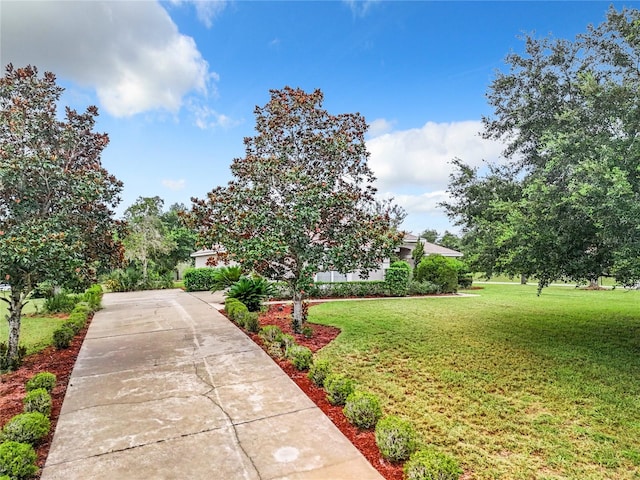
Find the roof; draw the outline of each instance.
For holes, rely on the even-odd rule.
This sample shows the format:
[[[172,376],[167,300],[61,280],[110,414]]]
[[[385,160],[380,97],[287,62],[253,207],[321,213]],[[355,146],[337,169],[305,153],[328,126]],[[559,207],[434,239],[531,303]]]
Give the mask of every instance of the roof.
[[[408,233],[404,235],[404,243],[409,245],[413,244],[417,244],[418,240],[420,240],[424,247],[424,251],[425,255],[434,254],[438,254],[443,256],[452,257],[462,257],[463,253],[458,251],[441,246],[427,241],[413,234]]]

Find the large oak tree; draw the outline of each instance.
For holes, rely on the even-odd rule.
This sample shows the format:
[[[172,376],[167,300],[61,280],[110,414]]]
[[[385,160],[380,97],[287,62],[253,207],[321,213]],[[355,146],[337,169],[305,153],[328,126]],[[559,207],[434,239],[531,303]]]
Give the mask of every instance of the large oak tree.
[[[610,7],[605,23],[591,27],[573,40],[525,37],[525,52],[507,55],[508,72],[499,73],[491,85],[487,96],[495,114],[484,119],[484,136],[505,142],[506,165],[491,165],[485,175],[457,160],[449,189],[453,200],[444,205],[465,233],[465,251],[478,267],[489,273],[500,272],[538,277],[540,288],[559,278],[591,282],[604,274],[614,275],[622,284],[633,284],[640,279],[640,72],[640,11],[633,9],[616,10]]]
[[[9,304],[8,320],[9,324],[8,359],[17,358],[22,309],[35,286],[41,281],[51,281],[60,286],[79,286],[95,280],[98,269],[120,263],[122,255],[121,245],[114,240],[114,233],[121,225],[113,219],[113,210],[118,202],[122,184],[102,167],[100,157],[109,140],[106,134],[93,132],[97,108],[91,106],[82,114],[68,108],[62,121],[57,115],[57,104],[63,89],[56,84],[55,76],[51,72],[39,77],[36,67],[17,68],[9,64],[0,82],[0,280],[12,286],[8,298],[1,298]]]
[[[245,139],[246,156],[234,160],[230,168],[234,178],[227,186],[215,188],[206,199],[193,199],[192,219],[199,230],[203,245],[223,245],[228,255],[246,269],[288,283],[294,300],[294,327],[300,330],[302,322],[302,300],[305,289],[316,272],[334,270],[345,272],[358,270],[365,273],[379,267],[380,262],[391,255],[403,236],[394,226],[398,210],[389,202],[382,206],[375,199],[374,176],[367,163],[369,155],[364,140],[367,124],[360,114],[330,114],[322,108],[323,94],[319,89],[311,93],[288,87],[270,92],[270,101],[263,107],[255,107],[257,135]]]

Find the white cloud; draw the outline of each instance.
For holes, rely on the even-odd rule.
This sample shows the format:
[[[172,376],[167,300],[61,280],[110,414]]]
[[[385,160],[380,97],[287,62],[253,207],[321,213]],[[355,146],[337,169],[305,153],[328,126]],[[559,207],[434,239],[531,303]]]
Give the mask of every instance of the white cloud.
[[[197,17],[207,28],[211,28],[213,21],[225,8],[228,2],[224,0],[171,0],[171,3],[175,5],[189,4],[193,4],[196,10]]]
[[[203,130],[210,129],[214,129],[219,127],[224,128],[230,128],[238,125],[242,123],[241,121],[235,120],[228,116],[220,113],[209,107],[200,103],[193,102],[188,107],[194,118],[194,124],[199,128]]]
[[[389,121],[383,118],[373,120],[369,125],[368,132],[369,137],[375,137],[389,132],[393,129],[394,121]]]
[[[378,188],[382,191],[396,191],[399,186],[419,187],[431,191],[445,190],[448,183],[451,170],[450,161],[456,157],[473,166],[480,166],[484,160],[497,160],[504,147],[497,142],[480,138],[481,121],[464,121],[449,123],[438,123],[428,122],[421,128],[393,132],[374,137],[367,141],[367,146],[371,155],[369,163],[378,180]]]
[[[133,115],[144,111],[162,109],[175,112],[180,109],[184,96],[191,92],[207,93],[211,88],[210,83],[216,78],[198,50],[192,38],[181,34],[163,7],[155,1],[44,1],[12,2],[2,2],[1,45],[0,54],[3,64],[11,62],[17,67],[29,64],[36,65],[42,73],[46,70],[86,87],[94,88],[104,109],[111,114],[118,117]]]
[[[178,191],[184,189],[186,185],[186,181],[185,179],[173,180],[169,179],[165,179],[161,181],[162,185],[170,190],[174,191]]]

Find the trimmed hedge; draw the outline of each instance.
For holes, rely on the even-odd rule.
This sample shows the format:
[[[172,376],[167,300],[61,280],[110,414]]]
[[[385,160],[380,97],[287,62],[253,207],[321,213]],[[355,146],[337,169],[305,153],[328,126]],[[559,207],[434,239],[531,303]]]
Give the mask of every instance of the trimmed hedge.
[[[190,292],[195,291],[208,291],[212,289],[216,283],[216,269],[208,267],[202,268],[190,268],[185,271],[183,276],[185,289]]]
[[[385,271],[385,281],[390,295],[399,297],[407,295],[411,276],[411,268],[406,262],[398,261],[391,264],[390,268]]]

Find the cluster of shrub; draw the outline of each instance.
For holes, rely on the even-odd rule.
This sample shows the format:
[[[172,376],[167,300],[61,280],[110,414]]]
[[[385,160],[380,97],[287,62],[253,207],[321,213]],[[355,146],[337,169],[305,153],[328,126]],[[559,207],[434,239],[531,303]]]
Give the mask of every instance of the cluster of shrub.
[[[103,278],[103,283],[109,291],[116,292],[125,292],[158,289],[167,289],[173,287],[173,272],[158,273],[153,269],[149,270],[146,279],[141,269],[136,267],[131,266],[125,269],[117,269],[112,271]]]
[[[289,360],[298,371],[308,371],[308,378],[316,385],[325,390],[327,400],[333,405],[343,406],[343,413],[350,423],[363,430],[375,429],[376,443],[383,457],[394,463],[406,461],[404,465],[404,472],[406,480],[457,480],[462,472],[456,460],[430,445],[422,446],[416,432],[411,423],[399,417],[391,415],[383,417],[380,399],[374,394],[356,389],[355,382],[343,374],[331,372],[331,366],[327,360],[315,358],[310,348],[297,344],[293,336],[285,333],[277,326],[269,325],[259,328],[258,312],[250,312],[246,305],[236,298],[226,298],[225,311],[228,317],[245,329],[258,334],[262,341],[268,354],[273,358]],[[312,336],[312,330],[306,326],[305,336]]]
[[[103,295],[102,287],[97,284],[90,287],[80,294],[69,293],[65,291],[54,293],[53,287],[49,290],[40,292],[45,298],[43,307],[45,314],[56,314],[60,313],[69,314],[69,318],[58,328],[53,333],[53,345],[59,349],[68,348],[75,335],[84,327],[91,314],[100,308]],[[9,359],[7,343],[0,343],[0,372],[15,370],[19,367],[26,353],[26,347],[19,346],[17,358]]]
[[[49,313],[69,313],[68,319],[58,328],[53,333],[53,345],[58,349],[64,349],[69,347],[73,339],[85,326],[87,321],[91,315],[100,308],[103,295],[103,291],[101,286],[97,284],[87,289],[83,294],[69,294],[61,293],[45,300],[45,310]]]
[[[49,433],[51,426],[50,418],[52,405],[51,393],[56,384],[56,376],[48,372],[41,372],[29,379],[25,386],[26,393],[23,399],[24,412],[13,417],[3,426],[0,432],[0,480],[21,480],[33,477],[39,471],[36,464],[37,456],[34,447],[38,445]]]
[[[455,293],[460,288],[470,288],[472,284],[472,275],[464,263],[457,259],[436,254],[432,254],[422,258],[413,271],[408,263],[404,261],[393,262],[385,272],[385,281],[391,296],[421,295],[425,294],[442,293],[440,294]]]

